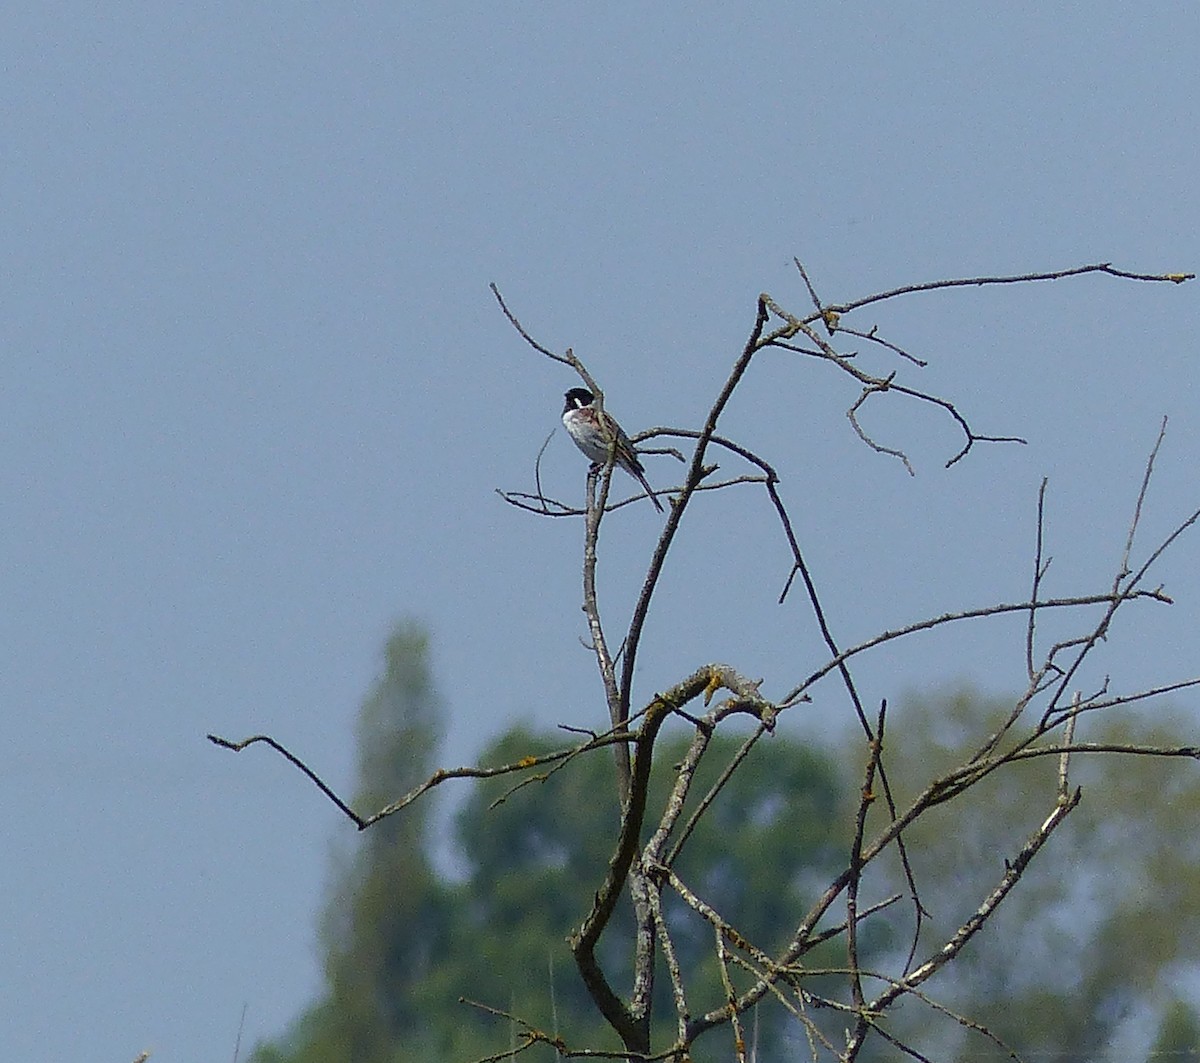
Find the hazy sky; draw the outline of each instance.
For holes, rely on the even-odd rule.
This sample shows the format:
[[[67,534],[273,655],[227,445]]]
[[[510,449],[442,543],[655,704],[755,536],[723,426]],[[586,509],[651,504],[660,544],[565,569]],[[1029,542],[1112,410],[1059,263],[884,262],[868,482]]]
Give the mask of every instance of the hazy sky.
[[[575,378],[524,346],[494,306],[492,280],[542,343],[583,356],[627,429],[698,422],[749,331],[759,291],[806,311],[793,254],[831,302],[932,278],[1059,268],[1101,260],[1150,273],[1200,267],[1200,6],[1101,4],[545,4],[33,4],[0,16],[0,440],[4,497],[0,703],[7,751],[0,846],[0,1056],[25,1060],[229,1060],[244,1004],[243,1048],[281,1031],[321,985],[314,929],[333,839],[356,837],[303,778],[262,749],[235,756],[209,746],[204,733],[274,733],[346,790],[353,786],[353,720],[395,619],[427,621],[449,717],[445,762],[462,763],[515,718],[586,725],[604,719],[593,663],[580,645],[579,525],[517,513],[492,490],[531,487],[534,458]],[[918,476],[859,444],[843,416],[855,390],[826,365],[776,354],[760,358],[722,427],[772,460],[843,642],[925,615],[1026,594],[1037,484],[1048,474],[1051,594],[1103,590],[1112,582],[1143,462],[1164,413],[1172,422],[1145,517],[1146,545],[1200,503],[1199,288],[1089,279],[914,297],[860,318],[931,362],[903,377],[955,401],[980,431],[1027,436],[1031,445],[985,447],[945,472],[959,439],[937,411],[881,400],[863,417],[881,439],[910,451]],[[802,599],[774,606],[789,560],[762,498],[748,491],[699,504],[648,631],[639,674],[643,694],[719,658],[783,692],[821,658]],[[1198,539],[1168,555],[1159,575],[1179,604],[1130,611],[1086,680],[1125,688],[1197,674]],[[863,665],[869,700],[968,681],[994,693],[1015,689],[1024,675],[1018,624],[919,639]],[[610,521],[602,570],[613,617],[624,616],[660,520],[645,503]],[[560,430],[542,464],[548,491],[581,498],[584,463]],[[798,721],[817,734],[842,728],[848,707],[830,685]],[[671,459],[647,458],[651,482],[671,483]]]

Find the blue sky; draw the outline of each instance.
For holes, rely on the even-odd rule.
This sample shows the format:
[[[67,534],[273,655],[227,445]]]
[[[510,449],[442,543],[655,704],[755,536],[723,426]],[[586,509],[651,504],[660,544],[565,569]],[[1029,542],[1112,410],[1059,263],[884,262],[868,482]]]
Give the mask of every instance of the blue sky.
[[[393,621],[411,615],[428,622],[449,719],[445,761],[460,763],[516,718],[586,725],[604,716],[593,665],[579,644],[579,526],[518,514],[492,492],[531,487],[533,460],[575,379],[523,345],[495,307],[491,280],[542,343],[583,356],[627,429],[698,422],[750,328],[759,291],[804,311],[794,254],[830,302],[925,279],[1067,267],[1100,260],[1154,273],[1200,266],[1198,7],[1113,4],[603,5],[173,5],[44,5],[0,15],[4,100],[0,116],[0,471],[4,501],[0,707],[9,759],[2,775],[0,1051],[9,1059],[229,1059],[244,1003],[244,1045],[279,1032],[321,984],[314,928],[333,840],[353,833],[292,770],[266,753],[222,754],[202,736],[270,731],[350,789],[353,721]],[[899,402],[879,403],[865,419],[879,436],[910,451],[919,475],[866,451],[846,425],[851,386],[813,361],[760,358],[722,427],[772,459],[843,642],[928,614],[1024,595],[1038,482],[1048,475],[1052,593],[1105,589],[1119,557],[1142,466],[1164,413],[1172,419],[1145,519],[1146,544],[1199,504],[1198,289],[1091,277],[1049,285],[916,296],[860,319],[931,362],[907,380],[956,401],[980,431],[1027,436],[1031,445],[982,448],[946,472],[958,440],[946,420]],[[698,506],[648,631],[638,679],[647,692],[719,658],[784,690],[820,656],[803,604],[773,605],[789,561],[762,501],[749,492]],[[1000,693],[1022,681],[1019,628],[1000,624],[915,640],[863,666],[869,699],[968,681]],[[1192,675],[1200,591],[1194,539],[1166,558],[1159,576],[1179,601],[1118,625],[1101,665],[1122,688]],[[602,575],[614,618],[625,615],[659,523],[645,504],[610,522]],[[553,492],[580,498],[584,464],[560,430],[542,467]],[[849,711],[831,687],[796,725],[836,734]],[[671,459],[646,459],[652,483],[670,482]]]

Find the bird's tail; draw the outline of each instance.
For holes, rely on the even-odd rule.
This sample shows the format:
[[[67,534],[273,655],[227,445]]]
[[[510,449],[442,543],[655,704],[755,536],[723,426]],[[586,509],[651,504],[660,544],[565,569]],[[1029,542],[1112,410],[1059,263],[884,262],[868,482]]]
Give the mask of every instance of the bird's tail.
[[[665,512],[655,493],[649,484],[645,476],[640,472],[636,473],[637,478],[645,490],[657,510],[661,513]]]

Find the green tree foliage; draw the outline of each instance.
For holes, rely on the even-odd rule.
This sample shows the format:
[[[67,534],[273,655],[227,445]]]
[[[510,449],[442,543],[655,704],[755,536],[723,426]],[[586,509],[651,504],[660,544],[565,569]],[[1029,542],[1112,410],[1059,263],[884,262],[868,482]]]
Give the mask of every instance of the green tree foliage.
[[[459,817],[459,836],[471,872],[466,884],[469,941],[488,941],[488,962],[475,963],[469,946],[455,952],[451,981],[473,1000],[512,1002],[512,1011],[577,1045],[617,1047],[577,976],[565,940],[587,910],[611,852],[618,821],[611,760],[600,752],[571,762],[545,780],[512,792],[513,778],[492,780],[476,789]],[[781,735],[762,743],[734,775],[694,831],[675,866],[678,873],[757,944],[769,951],[781,946],[810,897],[810,875],[829,872],[840,858],[833,842],[845,792],[828,757]],[[667,912],[693,1011],[717,1007],[724,999],[714,961],[712,927],[679,904]],[[517,730],[509,732],[486,756],[488,762],[509,761],[561,747],[561,741]],[[657,751],[651,808],[662,807],[688,738],[664,739]],[[718,735],[714,738],[694,791],[703,795],[735,753],[738,742]],[[629,967],[629,956],[618,950],[632,938],[632,916],[627,908],[620,916],[628,933],[606,940],[603,961],[615,980]],[[759,1027],[760,1059],[784,1031],[783,1013],[767,1008]],[[711,1045],[699,1044],[693,1059],[727,1058],[729,1046],[715,1034]],[[657,982],[665,1029],[670,1031],[667,973],[661,970]]]
[[[612,759],[602,751],[473,784],[455,820],[458,872],[447,878],[432,865],[429,820],[421,801],[366,832],[334,880],[322,929],[327,990],[279,1042],[259,1047],[254,1063],[463,1063],[520,1044],[522,1029],[460,998],[510,1012],[575,1046],[617,1048],[582,987],[565,940],[587,910],[609,857],[618,821]],[[1172,976],[1200,958],[1200,784],[1185,760],[1076,755],[1071,776],[1084,787],[1084,801],[952,972],[927,986],[930,996],[983,1023],[1028,1057],[1070,1063],[1101,1057],[1125,1018],[1182,995]],[[758,744],[697,823],[674,865],[680,878],[769,953],[781,946],[818,886],[845,864],[849,791],[829,755],[778,734]],[[913,873],[928,916],[918,956],[948,938],[996,883],[1010,857],[1055,804],[1057,758],[1040,758],[1008,766],[910,828],[905,837]],[[429,671],[425,633],[406,624],[388,642],[383,673],[361,708],[357,806],[375,810],[432,773],[441,713]],[[900,805],[934,777],[961,762],[1010,706],[964,693],[912,703],[891,718],[884,758]],[[667,912],[693,1014],[723,1001],[709,925],[676,900]],[[975,1035],[910,1000],[887,1021],[892,1032],[938,1060],[974,1060],[983,1046]],[[1078,740],[1169,745],[1178,740],[1167,719],[1094,717],[1082,720]],[[758,1060],[783,1059],[807,1051],[781,1009],[764,1005],[751,1028]],[[906,917],[898,905],[868,919],[859,930],[864,968],[886,949],[906,949]],[[566,745],[562,737],[514,727],[484,752],[484,764],[513,763]],[[1196,1015],[1182,1002],[1159,1016],[1158,1051],[1192,1051]],[[659,740],[650,808],[662,807],[688,736]],[[716,735],[691,798],[697,802],[736,753],[737,739]],[[629,934],[606,937],[601,959],[617,984],[629,967]],[[696,1062],[730,1058],[727,1033],[717,1032],[694,1046]],[[891,881],[875,872],[864,883],[864,904],[905,886],[897,869]],[[837,939],[809,967],[845,965]],[[837,759],[859,766],[866,753],[857,739]],[[668,979],[660,967],[657,1005],[669,1016]],[[549,1063],[555,1052],[539,1044],[522,1057]],[[876,1041],[871,1058],[888,1058],[888,1046]],[[831,975],[827,995],[838,996],[842,981]],[[881,826],[882,802],[873,806],[871,824]],[[617,918],[632,929],[627,908]]]
[[[1200,1016],[1190,1004],[1180,999],[1175,999],[1164,1009],[1156,1039],[1145,1063],[1187,1063],[1200,1058]]]
[[[508,1047],[521,1032],[460,997],[505,1010],[582,1047],[618,1047],[582,987],[566,939],[586,912],[608,861],[618,824],[612,756],[602,749],[562,764],[474,784],[454,823],[462,876],[440,877],[430,861],[430,826],[420,802],[365,832],[353,860],[339,873],[328,903],[322,938],[326,954],[327,992],[280,1041],[257,1049],[254,1063],[379,1063],[468,1061]],[[811,747],[778,735],[762,743],[731,778],[689,839],[676,865],[677,872],[768,951],[782,943],[810,896],[813,882],[843,859],[833,843],[845,793],[830,759]],[[375,810],[430,774],[436,746],[438,705],[428,671],[426,637],[412,626],[399,629],[388,645],[384,673],[363,706],[358,733],[360,764],[358,808]],[[693,1006],[698,1012],[724,1000],[712,957],[712,929],[680,905],[668,912]],[[484,764],[511,763],[570,744],[561,737],[514,727],[484,752]],[[687,738],[664,738],[658,749],[652,805],[664,801]],[[737,740],[715,736],[695,791],[702,795],[734,754]],[[762,1060],[786,1030],[782,1011],[765,1007],[756,1035]],[[602,958],[618,983],[630,966],[614,936]],[[694,1055],[696,1062],[728,1058],[728,1041],[717,1034]],[[521,1058],[549,1061],[554,1050],[538,1045]],[[669,1009],[666,971],[657,980],[664,1016]]]
[[[1124,1020],[1173,996],[1179,969],[1200,959],[1200,783],[1193,762],[1182,759],[1076,753],[1071,764],[1072,781],[1082,786],[1083,800],[1050,846],[1034,860],[989,927],[947,975],[928,984],[930,996],[985,1024],[1024,1057],[1066,1063],[1102,1058]],[[971,914],[1003,874],[1005,862],[1055,806],[1058,758],[1044,757],[1010,765],[919,823],[905,835],[922,901],[932,915],[921,941],[943,940]],[[962,762],[1012,705],[966,693],[915,702],[896,713],[889,726],[885,760],[901,802],[935,776]],[[930,1023],[929,1011],[910,1001],[898,1015],[894,1031],[933,1058],[971,1060],[996,1047],[953,1025]],[[1076,741],[1175,745],[1185,728],[1177,719],[1159,716],[1082,717]]]
[[[327,988],[327,997],[303,1016],[282,1046],[269,1046],[256,1053],[256,1063],[306,1063],[341,1059],[350,1063],[387,1063],[397,1040],[421,1028],[422,1018],[414,1008],[414,989],[428,977],[450,913],[449,900],[429,861],[426,808],[418,805],[402,816],[391,817],[364,834],[353,858],[336,870],[321,930]],[[361,706],[357,724],[358,784],[354,804],[360,809],[375,810],[429,776],[440,735],[441,709],[428,666],[428,636],[418,624],[399,624],[385,646],[383,671]]]

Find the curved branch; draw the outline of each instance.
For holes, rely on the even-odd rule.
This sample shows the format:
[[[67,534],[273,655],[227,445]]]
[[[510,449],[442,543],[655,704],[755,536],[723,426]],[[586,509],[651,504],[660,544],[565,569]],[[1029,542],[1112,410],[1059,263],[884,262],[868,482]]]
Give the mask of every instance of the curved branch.
[[[397,800],[368,816],[359,815],[311,768],[299,757],[272,737],[262,734],[235,741],[210,733],[205,737],[215,745],[237,752],[257,743],[267,744],[305,774],[335,806],[362,831],[381,820],[402,810],[433,788],[448,780],[465,778],[486,779],[509,774],[548,764],[563,762],[595,749],[633,741],[635,736],[623,731],[611,731],[594,737],[585,743],[538,756],[529,756],[508,764],[490,768],[464,767],[437,770],[430,777]]]

